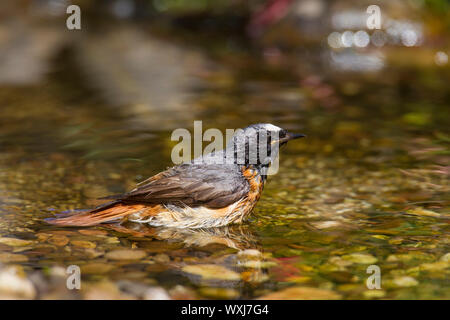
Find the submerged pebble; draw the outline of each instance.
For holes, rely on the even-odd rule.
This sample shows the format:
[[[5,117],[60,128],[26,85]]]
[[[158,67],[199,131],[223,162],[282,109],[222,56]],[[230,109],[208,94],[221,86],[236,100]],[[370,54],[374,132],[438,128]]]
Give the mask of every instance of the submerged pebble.
[[[0,237],[0,244],[4,244],[9,246],[16,247],[28,246],[34,243],[32,242],[34,241],[25,240],[14,238],[4,237]]]
[[[196,265],[192,265],[184,266],[182,269],[183,272],[199,276],[205,280],[217,280],[234,281],[238,281],[242,278],[238,273],[219,265],[209,264],[200,264]]]
[[[234,299],[239,298],[240,294],[237,290],[229,288],[221,288],[207,287],[203,287],[198,290],[199,294],[206,297],[216,299]]]
[[[121,250],[117,250],[111,251],[105,254],[105,258],[112,260],[139,260],[143,259],[147,255],[145,251],[141,250],[127,250],[123,249]]]
[[[0,262],[5,262],[3,263],[12,262],[24,262],[28,261],[28,257],[25,255],[19,254],[15,254],[4,252],[0,252]]]
[[[0,267],[0,299],[32,299],[36,297],[36,290],[32,282],[24,275],[20,275],[20,270],[16,267],[13,266],[9,267]]]
[[[115,266],[111,264],[101,263],[89,263],[82,266],[81,265],[81,270],[82,274],[102,274],[107,273],[114,269],[116,267]]]
[[[370,299],[382,298],[386,295],[386,291],[379,289],[374,289],[372,290],[367,290],[362,293],[365,298]]]
[[[418,208],[411,209],[406,211],[408,214],[421,216],[434,217],[440,217],[440,214],[436,212],[418,207]]]
[[[377,258],[369,254],[355,253],[351,253],[353,254],[345,255],[342,257],[343,259],[354,263],[363,264],[372,264],[377,262],[378,260]]]
[[[392,281],[394,285],[401,287],[408,287],[417,286],[419,283],[415,278],[407,276],[402,276],[404,277],[398,277],[393,279]]]
[[[320,289],[311,287],[292,287],[283,290],[267,294],[258,298],[262,300],[336,300],[341,298],[341,295],[333,291],[324,289]]]
[[[86,249],[90,248],[92,249],[96,247],[96,243],[89,241],[78,240],[74,240],[70,242],[76,247],[82,248],[86,248]]]

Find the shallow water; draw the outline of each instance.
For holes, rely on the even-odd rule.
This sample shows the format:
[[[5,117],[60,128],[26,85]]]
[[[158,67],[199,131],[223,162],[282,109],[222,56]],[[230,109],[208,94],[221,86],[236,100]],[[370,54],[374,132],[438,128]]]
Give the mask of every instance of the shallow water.
[[[251,54],[243,50],[233,62],[216,55],[223,67],[207,70],[207,85],[191,89],[188,112],[203,122],[204,128],[236,128],[259,122],[268,122],[307,134],[309,138],[292,142],[281,150],[279,173],[269,178],[262,197],[249,220],[243,225],[211,230],[169,230],[132,224],[79,228],[58,228],[45,224],[43,219],[63,211],[89,208],[99,204],[98,197],[130,190],[137,183],[171,165],[170,152],[175,143],[169,140],[174,124],[162,130],[153,123],[167,123],[172,115],[161,111],[125,112],[133,106],[111,106],[97,90],[86,85],[86,75],[76,70],[73,51],[61,54],[47,79],[37,85],[1,88],[0,96],[0,262],[17,266],[32,278],[38,289],[36,297],[105,298],[142,298],[142,287],[163,287],[172,298],[244,298],[267,297],[389,299],[449,298],[449,238],[448,133],[448,69],[391,66],[383,75],[328,76],[326,81],[315,75],[306,76],[298,83],[295,73],[251,59]],[[64,270],[70,265],[81,266],[82,291],[64,289]],[[367,290],[368,265],[381,267],[382,290]],[[180,117],[187,128],[192,129],[192,120]]]

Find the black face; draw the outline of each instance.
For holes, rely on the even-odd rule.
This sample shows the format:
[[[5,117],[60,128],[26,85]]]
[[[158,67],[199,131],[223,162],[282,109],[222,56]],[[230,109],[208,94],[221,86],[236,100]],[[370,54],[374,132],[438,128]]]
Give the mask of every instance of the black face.
[[[284,129],[279,132],[279,137],[280,141],[279,139],[280,146],[283,145],[284,145],[289,141],[287,140],[286,139],[288,133],[287,130],[284,130]]]
[[[280,146],[283,145],[285,145],[288,141],[299,138],[306,137],[306,135],[302,134],[297,134],[286,131],[288,130],[282,129],[278,134],[279,138],[278,142]]]
[[[285,144],[286,143],[291,140],[302,138],[307,136],[303,134],[299,134],[287,132],[285,137],[282,139],[281,143]]]
[[[233,148],[235,152],[235,159],[239,158],[238,153],[241,155],[240,159],[242,159],[246,165],[254,164],[255,166],[260,167],[269,166],[273,159],[277,156],[279,147],[286,144],[290,140],[306,136],[302,134],[294,134],[270,124],[259,124],[247,127],[241,132],[235,135],[233,141]]]

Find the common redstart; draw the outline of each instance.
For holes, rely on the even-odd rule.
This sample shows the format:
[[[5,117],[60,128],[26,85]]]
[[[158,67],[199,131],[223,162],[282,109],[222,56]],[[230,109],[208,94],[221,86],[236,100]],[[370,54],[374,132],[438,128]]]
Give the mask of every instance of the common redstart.
[[[90,226],[105,223],[129,221],[148,224],[152,226],[179,228],[204,228],[224,226],[233,223],[240,223],[246,219],[252,211],[260,197],[267,177],[269,167],[278,154],[278,148],[293,139],[306,137],[302,134],[294,134],[271,124],[254,124],[236,131],[224,150],[217,151],[173,167],[155,175],[138,184],[136,188],[125,194],[106,197],[114,201],[102,205],[89,211],[45,220],[49,223],[60,226]]]

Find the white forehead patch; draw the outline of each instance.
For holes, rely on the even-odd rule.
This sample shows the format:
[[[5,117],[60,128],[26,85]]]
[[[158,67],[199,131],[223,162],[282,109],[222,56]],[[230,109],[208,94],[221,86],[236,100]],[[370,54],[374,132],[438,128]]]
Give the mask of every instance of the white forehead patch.
[[[271,124],[264,124],[264,128],[269,131],[279,131],[283,130],[281,128]]]

